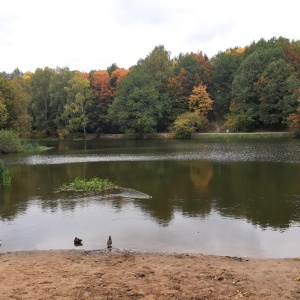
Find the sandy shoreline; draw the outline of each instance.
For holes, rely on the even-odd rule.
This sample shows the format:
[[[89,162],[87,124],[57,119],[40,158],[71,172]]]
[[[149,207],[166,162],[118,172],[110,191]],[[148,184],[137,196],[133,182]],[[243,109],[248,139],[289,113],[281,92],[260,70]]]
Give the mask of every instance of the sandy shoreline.
[[[102,251],[66,250],[54,251],[32,251],[0,253],[0,283],[1,299],[163,299],[238,299],[242,298],[251,299],[300,299],[300,281],[296,280],[300,273],[300,262],[299,258],[277,259],[264,259],[215,256],[196,254],[181,254],[147,253],[134,251],[116,250],[109,252]]]

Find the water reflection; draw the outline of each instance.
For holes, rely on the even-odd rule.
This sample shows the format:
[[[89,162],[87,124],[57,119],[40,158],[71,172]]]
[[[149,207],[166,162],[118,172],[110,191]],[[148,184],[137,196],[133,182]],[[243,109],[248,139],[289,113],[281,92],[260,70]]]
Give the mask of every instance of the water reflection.
[[[46,231],[51,229],[55,221],[59,227],[62,235],[70,233],[70,225],[66,226],[65,221],[71,217],[73,227],[78,228],[73,222],[79,222],[84,230],[93,226],[104,228],[112,226],[115,234],[119,234],[125,224],[140,240],[136,246],[149,249],[146,235],[152,236],[158,229],[159,233],[155,240],[157,251],[161,241],[164,248],[168,242],[172,252],[179,244],[182,250],[197,251],[206,249],[204,245],[199,245],[199,237],[217,253],[221,249],[234,248],[241,242],[240,249],[257,239],[261,243],[262,232],[279,231],[283,240],[290,236],[289,244],[295,243],[291,236],[292,227],[299,235],[300,213],[300,161],[300,144],[293,141],[288,144],[286,140],[281,143],[277,142],[242,142],[238,143],[186,141],[112,141],[97,143],[60,143],[47,153],[39,155],[12,155],[5,158],[13,172],[12,188],[0,188],[0,220],[1,232],[14,230],[14,222],[25,224],[23,234],[27,235],[35,225],[35,220],[40,220]],[[77,176],[88,179],[96,176],[108,178],[124,189],[105,194],[82,194],[56,193],[55,190],[64,182],[72,180]],[[195,240],[187,246],[184,241],[188,228],[195,234]],[[50,242],[43,239],[38,247],[54,246]],[[264,251],[255,249],[249,255],[261,256]],[[35,247],[37,241],[27,240],[27,247]],[[96,210],[100,216],[94,220],[91,216]],[[243,231],[247,237],[247,242],[239,237]],[[224,231],[236,232],[236,239]],[[93,248],[97,246],[86,242],[84,246]],[[244,232],[246,227],[251,234],[251,238]],[[67,247],[65,243],[59,242],[60,248]],[[119,237],[123,246],[128,242]],[[36,232],[36,238],[41,238],[40,233]],[[195,224],[192,230],[188,224]],[[226,244],[231,240],[232,246]],[[227,228],[222,227],[225,221]],[[14,239],[18,236],[13,233]],[[127,238],[129,233],[124,233]],[[92,233],[91,240],[95,237]]]

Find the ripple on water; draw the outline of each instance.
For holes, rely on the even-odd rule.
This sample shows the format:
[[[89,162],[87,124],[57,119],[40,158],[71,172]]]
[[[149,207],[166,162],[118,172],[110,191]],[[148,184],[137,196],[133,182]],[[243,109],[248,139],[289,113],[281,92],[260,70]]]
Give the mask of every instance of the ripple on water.
[[[244,162],[267,161],[271,162],[300,163],[300,144],[278,143],[211,143],[207,144],[193,145],[188,148],[184,147],[171,149],[168,153],[163,150],[154,152],[150,149],[148,153],[115,153],[105,154],[101,153],[89,154],[86,153],[69,155],[54,154],[50,155],[43,154],[39,155],[29,155],[15,161],[10,161],[9,164],[23,164],[30,165],[79,163],[92,162],[107,162],[130,161],[151,161],[174,160],[207,160],[221,162]]]

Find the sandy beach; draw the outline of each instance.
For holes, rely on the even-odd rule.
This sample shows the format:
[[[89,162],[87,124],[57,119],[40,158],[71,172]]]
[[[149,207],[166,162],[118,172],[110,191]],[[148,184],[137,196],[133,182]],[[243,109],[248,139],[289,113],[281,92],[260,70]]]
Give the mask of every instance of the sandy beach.
[[[147,253],[114,249],[110,253],[106,250],[92,251],[76,250],[9,252],[0,254],[0,283],[1,299],[145,299],[241,299],[300,299],[300,262],[299,258],[277,259],[262,259],[214,256],[198,254],[185,254]]]

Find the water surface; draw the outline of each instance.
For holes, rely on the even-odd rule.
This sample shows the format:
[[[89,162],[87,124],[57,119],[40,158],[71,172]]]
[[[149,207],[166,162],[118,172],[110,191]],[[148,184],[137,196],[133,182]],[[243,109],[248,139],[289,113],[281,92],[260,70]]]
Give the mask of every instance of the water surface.
[[[29,155],[23,154],[10,155],[2,157],[13,172],[12,188],[0,188],[0,237],[2,244],[0,251],[7,251],[41,249],[74,249],[73,240],[75,236],[83,238],[83,249],[104,249],[108,235],[112,235],[113,247],[152,251],[183,252],[260,257],[290,257],[299,256],[300,236],[300,142],[292,139],[252,140],[204,140],[198,139],[181,141],[171,140],[136,141],[130,140],[109,140],[44,142],[53,149],[42,153]],[[121,188],[106,194],[95,194],[55,193],[56,189],[64,182],[73,180],[77,176],[88,179],[96,176],[110,179]]]

